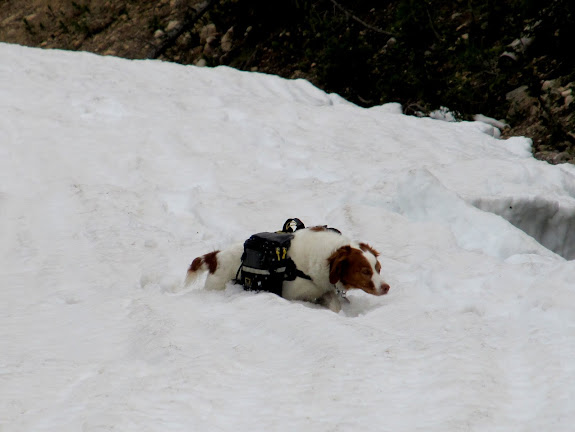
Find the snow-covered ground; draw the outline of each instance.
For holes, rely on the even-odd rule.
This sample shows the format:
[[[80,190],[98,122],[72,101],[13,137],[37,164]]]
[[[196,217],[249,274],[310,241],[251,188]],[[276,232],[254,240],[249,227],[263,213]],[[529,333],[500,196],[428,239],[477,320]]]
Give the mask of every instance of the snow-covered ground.
[[[551,166],[531,158],[528,139],[497,140],[492,126],[482,122],[454,123],[403,116],[395,103],[364,110],[302,82],[224,68],[208,69],[0,44],[0,431],[6,431],[491,431],[572,431],[575,424],[575,260],[575,209],[575,166]],[[270,294],[247,293],[235,285],[220,293],[182,287],[185,272],[193,257],[244,239],[255,232],[278,230],[288,217],[300,217],[307,225],[327,224],[382,251],[383,275],[392,288],[383,298],[355,292],[339,314],[302,302],[289,302]]]

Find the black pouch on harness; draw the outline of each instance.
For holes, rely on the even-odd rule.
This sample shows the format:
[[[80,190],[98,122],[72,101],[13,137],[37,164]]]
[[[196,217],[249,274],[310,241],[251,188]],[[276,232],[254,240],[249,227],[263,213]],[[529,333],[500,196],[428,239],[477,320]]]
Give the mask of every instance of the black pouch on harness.
[[[293,278],[292,274],[295,267],[292,260],[286,255],[293,235],[288,233],[276,233],[264,232],[252,235],[244,244],[244,252],[242,256],[242,262],[236,278],[237,282],[243,285],[245,290],[262,291],[268,291],[281,296],[282,292],[282,285],[284,280]]]

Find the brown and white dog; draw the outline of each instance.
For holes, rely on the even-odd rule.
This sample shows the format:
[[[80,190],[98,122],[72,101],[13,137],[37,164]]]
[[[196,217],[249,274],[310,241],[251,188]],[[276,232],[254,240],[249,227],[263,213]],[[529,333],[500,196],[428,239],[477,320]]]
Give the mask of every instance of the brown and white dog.
[[[334,231],[321,226],[297,230],[294,234],[288,253],[298,269],[309,276],[311,280],[298,277],[292,281],[284,281],[282,295],[285,299],[308,301],[321,304],[336,312],[341,311],[341,297],[337,292],[345,292],[352,289],[359,289],[376,296],[387,294],[390,287],[380,276],[381,266],[377,259],[378,252],[366,243],[357,243]],[[241,263],[241,257],[243,253],[243,242],[224,250],[211,252],[193,260],[187,272],[186,285],[191,284],[203,271],[209,271],[204,288],[212,290],[223,290],[228,282],[233,280]]]

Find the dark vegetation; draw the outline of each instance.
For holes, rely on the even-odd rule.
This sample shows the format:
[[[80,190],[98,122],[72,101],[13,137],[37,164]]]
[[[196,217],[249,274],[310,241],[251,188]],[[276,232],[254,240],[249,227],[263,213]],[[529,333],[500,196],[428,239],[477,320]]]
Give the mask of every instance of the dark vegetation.
[[[553,0],[546,2],[531,0],[392,0],[385,2],[373,0],[213,0],[201,2],[195,0],[131,1],[79,0],[75,2],[47,0],[41,8],[26,10],[24,0],[5,0],[0,11],[0,40],[39,46],[86,50],[132,58],[156,58],[188,64],[213,66],[224,64],[241,69],[277,74],[289,78],[305,78],[324,90],[337,93],[363,107],[389,102],[400,102],[407,114],[423,115],[444,105],[464,120],[480,113],[510,123],[503,135],[525,135],[533,138],[535,156],[555,163],[575,160],[575,105],[573,101],[575,82],[575,2],[571,0]]]

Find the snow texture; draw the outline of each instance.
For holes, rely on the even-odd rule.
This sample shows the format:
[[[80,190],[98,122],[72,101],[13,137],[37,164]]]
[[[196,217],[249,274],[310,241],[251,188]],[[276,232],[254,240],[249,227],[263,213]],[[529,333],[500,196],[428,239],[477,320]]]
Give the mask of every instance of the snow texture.
[[[575,422],[575,260],[575,167],[548,165],[529,156],[529,139],[496,140],[485,122],[445,122],[402,115],[397,103],[364,110],[307,83],[222,67],[211,69],[0,44],[0,431],[426,431],[571,431]],[[185,271],[194,257],[245,239],[255,232],[277,230],[288,217],[299,217],[308,225],[327,224],[378,249],[391,293],[379,298],[355,292],[339,314],[308,304],[230,286],[223,292],[206,292],[199,283],[184,290]]]

